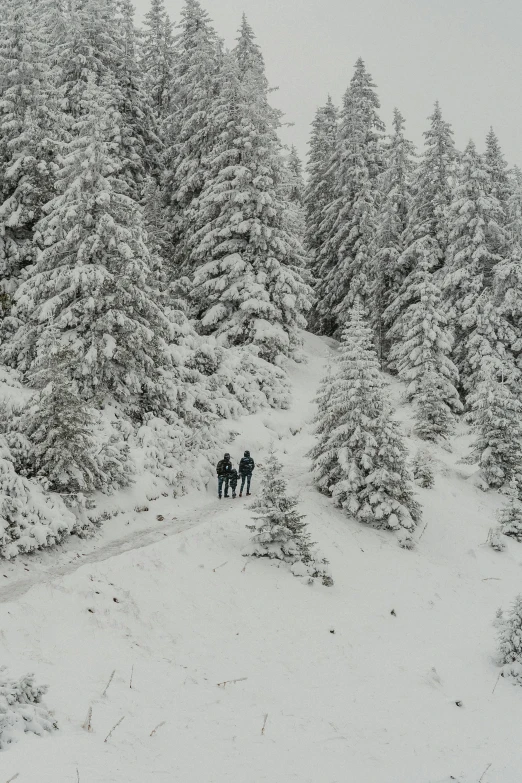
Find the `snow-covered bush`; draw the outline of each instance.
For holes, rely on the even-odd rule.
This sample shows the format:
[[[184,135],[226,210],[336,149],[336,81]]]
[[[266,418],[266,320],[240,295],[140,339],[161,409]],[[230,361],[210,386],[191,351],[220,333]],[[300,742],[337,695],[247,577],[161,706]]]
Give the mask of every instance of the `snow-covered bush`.
[[[412,462],[412,467],[413,477],[416,483],[421,487],[427,489],[431,489],[434,485],[433,458],[430,452],[426,449],[419,449],[416,454]]]
[[[11,558],[21,553],[29,552],[55,544],[68,534],[76,531],[78,524],[73,514],[68,510],[60,497],[55,494],[45,492],[40,485],[25,478],[16,473],[7,445],[2,437],[0,441],[0,557]]]
[[[250,505],[256,524],[247,526],[254,534],[252,538],[253,546],[245,555],[255,557],[265,557],[282,561],[288,564],[293,575],[305,578],[307,582],[312,583],[314,579],[320,579],[323,585],[330,586],[334,583],[328,570],[328,562],[323,558],[318,557],[314,551],[303,515],[298,512],[298,499],[288,496],[286,482],[282,474],[282,466],[272,449],[267,462],[266,470],[261,483],[260,498]]]
[[[0,668],[0,752],[19,740],[26,733],[32,733],[41,736],[56,729],[58,725],[45,706],[41,702],[42,696],[47,692],[47,686],[37,686],[34,681],[34,675],[26,675],[17,680],[13,680],[7,676],[5,668]]]

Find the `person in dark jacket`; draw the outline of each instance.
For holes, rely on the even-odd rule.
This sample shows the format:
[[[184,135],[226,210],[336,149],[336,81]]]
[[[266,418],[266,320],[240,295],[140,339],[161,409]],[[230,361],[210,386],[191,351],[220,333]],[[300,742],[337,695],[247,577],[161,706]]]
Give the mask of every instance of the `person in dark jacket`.
[[[239,469],[239,474],[241,477],[240,498],[242,495],[246,481],[247,488],[246,495],[249,496],[252,476],[255,466],[254,461],[250,454],[250,451],[244,451],[244,457],[240,460]]]
[[[238,472],[234,467],[230,473],[229,480],[229,485],[232,492],[232,498],[235,499],[236,497],[236,491],[239,475],[238,477]]]
[[[228,496],[230,479],[233,469],[231,461],[230,454],[226,453],[223,460],[220,460],[217,465],[218,487],[218,496],[220,500],[222,497],[223,483],[224,485],[224,495],[226,499]]]

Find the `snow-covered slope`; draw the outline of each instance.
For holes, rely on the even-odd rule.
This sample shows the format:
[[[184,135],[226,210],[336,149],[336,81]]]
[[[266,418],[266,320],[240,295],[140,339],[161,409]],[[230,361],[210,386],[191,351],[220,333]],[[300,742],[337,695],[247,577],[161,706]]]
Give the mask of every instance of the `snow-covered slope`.
[[[497,676],[494,615],[521,591],[522,546],[510,541],[502,554],[484,545],[501,498],[476,488],[472,468],[458,464],[470,440],[466,431],[454,440],[452,453],[434,447],[437,472],[435,489],[418,491],[425,510],[416,551],[402,551],[391,536],[354,524],[312,488],[306,454],[313,441],[310,432],[314,393],[331,347],[323,340],[307,335],[308,364],[293,367],[294,401],[290,411],[269,411],[235,422],[222,447],[238,459],[246,447],[260,460],[272,439],[276,441],[292,490],[299,494],[314,538],[331,563],[335,587],[305,586],[282,566],[242,558],[250,519],[246,499],[217,501],[213,486],[204,494],[141,503],[149,509],[138,512],[140,486],[120,502],[128,511],[107,522],[98,539],[70,543],[58,550],[0,565],[0,661],[16,676],[32,669],[50,688],[46,700],[58,719],[60,731],[44,738],[28,735],[0,755],[0,783],[19,773],[18,783],[245,783],[309,783],[429,783],[449,781],[493,783],[519,783],[522,775],[522,691]],[[402,405],[398,413],[407,432],[412,411]],[[92,706],[92,733],[81,728]],[[122,717],[110,739],[103,741]],[[392,387],[399,401],[400,386]]]

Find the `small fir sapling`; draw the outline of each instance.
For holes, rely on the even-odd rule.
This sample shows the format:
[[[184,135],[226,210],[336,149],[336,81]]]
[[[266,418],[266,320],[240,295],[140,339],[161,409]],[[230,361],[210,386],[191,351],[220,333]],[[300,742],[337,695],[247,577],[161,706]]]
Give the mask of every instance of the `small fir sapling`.
[[[324,586],[331,586],[333,582],[328,569],[328,562],[324,558],[316,559],[304,515],[299,513],[297,499],[288,495],[286,481],[282,475],[282,466],[272,448],[267,463],[266,470],[261,483],[260,497],[250,507],[254,513],[255,524],[246,526],[253,532],[252,541],[254,546],[245,555],[255,557],[266,557],[287,563],[295,576],[304,577],[309,584],[319,578]]]
[[[34,675],[26,675],[18,679],[12,679],[8,677],[5,668],[0,668],[0,751],[4,750],[11,744],[15,743],[26,733],[32,733],[41,736],[58,728],[57,724],[46,707],[41,702],[43,695],[47,692],[47,687],[35,685]]]
[[[500,552],[505,550],[506,546],[505,542],[503,538],[503,532],[501,526],[494,527],[496,528],[491,528],[489,532],[487,541],[491,547],[495,550]]]
[[[412,467],[413,477],[417,485],[426,489],[431,489],[434,485],[433,458],[429,451],[425,449],[420,449],[416,454],[412,462]]]
[[[509,677],[513,679],[516,684],[522,685],[522,595],[518,595],[515,600],[511,608],[506,615],[501,616],[497,613],[495,624],[499,628],[498,635],[499,640],[498,655],[498,664],[503,667],[501,674],[505,677]]]
[[[510,499],[499,512],[498,517],[501,532],[505,535],[516,539],[517,541],[522,542],[522,504],[519,499],[519,487],[517,481],[513,479],[510,483],[507,493]]]

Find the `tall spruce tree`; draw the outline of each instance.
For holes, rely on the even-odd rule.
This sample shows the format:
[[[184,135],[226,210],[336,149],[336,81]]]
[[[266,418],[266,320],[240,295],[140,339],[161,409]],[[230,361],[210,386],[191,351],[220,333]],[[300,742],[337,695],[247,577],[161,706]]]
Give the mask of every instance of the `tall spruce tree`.
[[[39,222],[38,231],[44,249],[16,296],[16,316],[21,323],[13,339],[3,346],[3,355],[8,362],[26,371],[38,366],[44,356],[66,351],[71,357],[70,378],[76,381],[80,393],[86,400],[115,401],[139,417],[144,410],[158,409],[161,392],[161,368],[166,364],[166,342],[170,325],[149,289],[149,253],[146,246],[139,206],[126,193],[126,183],[119,178],[119,162],[113,151],[119,147],[112,142],[119,132],[120,116],[115,107],[112,92],[107,93],[92,83],[88,83],[82,100],[83,113],[73,127],[73,136],[63,160],[57,182],[58,194],[46,207],[46,216]]]
[[[402,237],[403,249],[392,268],[395,279],[393,288],[401,287],[410,274],[414,272],[420,261],[428,251],[431,257],[430,268],[433,273],[442,267],[445,261],[448,238],[447,211],[451,199],[452,187],[452,180],[455,170],[456,154],[451,127],[443,118],[439,104],[436,102],[433,114],[429,118],[430,126],[424,134],[425,142],[424,151],[412,175],[411,182],[411,199],[406,230]],[[410,305],[409,299],[404,299],[401,306],[394,305],[392,299],[388,304],[383,316],[383,320],[390,333],[396,322],[404,317],[404,309]],[[390,370],[396,370],[388,355],[387,364]]]
[[[0,17],[0,284],[1,309],[4,315],[8,313],[22,269],[34,260],[34,228],[42,214],[42,207],[52,195],[55,175],[60,125],[58,106],[54,96],[48,49],[41,37],[34,11],[26,0],[8,0]]]
[[[121,118],[121,124],[118,156],[122,164],[120,175],[128,183],[128,193],[135,201],[141,201],[144,197],[149,176],[154,176],[159,182],[160,174],[160,160],[161,146],[154,105],[147,91],[147,85],[143,77],[138,60],[138,38],[134,23],[134,10],[131,0],[120,0],[118,7],[119,13],[117,20],[121,52],[115,76],[118,87],[118,100],[117,105]]]
[[[503,155],[499,141],[493,129],[491,127],[486,139],[486,148],[484,156],[484,163],[490,178],[491,195],[498,200],[502,215],[507,217],[507,206],[511,193],[511,186],[509,176],[508,166]]]
[[[227,55],[220,98],[215,100],[210,122],[215,143],[207,158],[206,182],[193,213],[195,232],[192,243],[192,262],[196,270],[192,298],[203,332],[214,334],[227,345],[256,345],[262,358],[277,363],[281,355],[291,355],[300,343],[298,330],[305,325],[304,314],[310,306],[310,291],[299,273],[303,262],[303,251],[298,239],[290,233],[282,193],[285,182],[281,147],[277,134],[278,122],[268,103],[267,88],[262,88],[256,69],[250,80],[248,72],[241,73],[235,55]]]
[[[430,236],[417,243],[417,253],[424,251],[413,270],[406,279],[396,299],[385,314],[387,319],[395,322],[387,337],[391,344],[390,361],[397,370],[399,375],[407,384],[407,396],[417,404],[418,430],[424,439],[433,440],[440,436],[445,437],[451,433],[454,422],[452,414],[461,411],[462,407],[457,390],[458,380],[458,370],[450,359],[452,344],[446,317],[443,311],[440,288],[434,278],[433,269],[438,262],[437,243]],[[399,313],[397,318],[393,319],[395,312]]]
[[[163,190],[167,221],[171,232],[172,260],[171,277],[175,279],[185,273],[192,273],[190,249],[194,220],[193,208],[197,210],[197,201],[207,180],[206,158],[212,145],[212,124],[208,122],[220,87],[223,55],[222,44],[211,23],[209,16],[198,0],[185,0],[181,15],[180,31],[175,39],[173,77],[171,86],[169,112],[164,123],[164,140],[165,144]]]
[[[326,394],[323,386],[318,399],[327,403],[319,408],[316,418],[317,443],[311,450],[314,477],[320,490],[333,497],[335,503],[361,522],[397,531],[401,545],[412,547],[412,534],[420,517],[420,508],[414,497],[406,462],[406,448],[386,398],[383,381],[373,343],[373,333],[362,318],[361,307],[357,304],[352,312],[350,320],[343,332],[341,345],[335,361],[333,374],[326,380],[331,390]]]
[[[377,179],[382,170],[381,136],[384,127],[378,115],[379,102],[372,79],[363,61],[359,58],[349,87],[344,96],[336,145],[329,169],[334,177],[333,197],[324,214],[324,240],[318,252],[319,265],[314,318],[322,332],[329,335],[338,334],[346,320],[351,307],[358,297],[365,307],[369,305],[374,274],[373,261],[373,247],[376,213]]]
[[[326,105],[317,110],[312,126],[307,165],[307,179],[304,196],[305,214],[305,245],[310,256],[310,264],[312,281],[314,289],[319,283],[320,250],[324,243],[325,239],[324,215],[326,207],[330,204],[333,198],[334,174],[331,164],[336,142],[338,122],[338,111],[329,95]],[[311,315],[311,327],[317,331],[320,327],[315,316],[318,308],[314,308]]]
[[[381,365],[387,361],[390,346],[386,334],[393,324],[392,310],[387,310],[395,303],[405,279],[405,275],[401,259],[405,248],[406,234],[412,204],[411,183],[415,162],[415,148],[412,142],[407,140],[404,133],[404,119],[399,111],[395,108],[393,122],[393,131],[384,150],[384,162],[385,168],[379,180],[379,205],[376,219],[375,246],[376,273],[374,281],[372,320],[376,334]]]
[[[450,242],[448,246],[444,285],[446,297],[454,324],[455,336],[455,357],[464,388],[469,389],[475,387],[475,373],[479,370],[480,362],[473,362],[469,359],[473,353],[491,354],[495,352],[486,333],[490,329],[481,329],[481,312],[490,312],[488,301],[495,267],[501,259],[488,237],[501,231],[502,212],[498,199],[492,194],[491,177],[474,144],[470,141],[463,155],[458,179],[448,214],[449,236]],[[481,347],[470,350],[470,341],[476,342],[478,336]]]
[[[498,362],[487,358],[477,376],[477,387],[470,393],[468,403],[470,410],[468,417],[477,433],[468,461],[478,463],[485,487],[506,491],[514,481],[522,493],[522,402],[520,398],[520,385],[512,376],[509,367],[503,372]]]
[[[145,87],[149,95],[157,117],[162,120],[168,115],[171,93],[171,81],[173,77],[174,61],[172,24],[165,9],[164,0],[151,0],[150,8],[144,18],[140,50],[140,67],[144,77]]]

